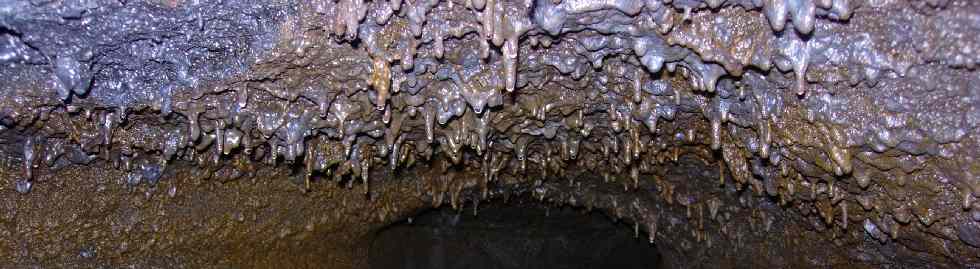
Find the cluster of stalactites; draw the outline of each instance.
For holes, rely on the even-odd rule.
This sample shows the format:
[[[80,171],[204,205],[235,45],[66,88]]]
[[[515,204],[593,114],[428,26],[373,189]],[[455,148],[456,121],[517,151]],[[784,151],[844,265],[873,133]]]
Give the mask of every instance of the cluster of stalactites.
[[[797,93],[805,94],[805,78],[809,49],[804,39],[813,33],[818,16],[834,20],[847,20],[852,12],[848,0],[761,0],[728,1],[722,0],[694,1],[599,1],[590,0],[509,2],[492,0],[465,1],[465,5],[457,5],[453,2],[428,1],[404,3],[400,1],[366,2],[350,0],[335,3],[331,1],[315,1],[311,3],[312,9],[323,16],[333,18],[329,23],[332,34],[350,40],[358,38],[366,43],[368,52],[372,58],[372,73],[369,83],[377,92],[375,104],[382,111],[392,90],[397,91],[401,77],[391,66],[397,64],[405,71],[415,70],[416,55],[420,46],[429,46],[432,50],[431,55],[438,59],[444,58],[447,39],[460,39],[474,32],[478,38],[481,57],[486,61],[491,55],[491,47],[500,49],[503,88],[510,92],[518,88],[519,53],[522,40],[527,39],[535,43],[541,35],[559,36],[566,31],[594,30],[605,34],[625,34],[633,38],[633,52],[652,74],[658,72],[666,63],[688,61],[667,51],[661,39],[675,24],[675,9],[683,10],[681,21],[688,20],[693,9],[707,12],[711,9],[738,6],[752,10],[761,9],[774,32],[783,32],[789,20],[796,31],[783,34],[793,41],[781,43],[779,50],[791,60],[785,64],[778,61],[780,70],[792,70],[797,78]],[[616,11],[633,21],[634,28],[617,28],[615,24],[587,24],[591,17],[606,11]],[[714,69],[697,70],[705,75],[704,87],[712,92],[715,79],[725,74],[724,70]],[[404,20],[408,29],[390,25],[403,25],[393,20]],[[648,25],[643,19],[652,19],[655,25]],[[365,14],[372,14],[375,19],[365,19]],[[657,31],[645,31],[646,27],[654,27]],[[717,65],[694,64],[710,68]],[[459,25],[445,28],[446,23]]]
[[[856,215],[879,215],[863,219],[862,226],[872,237],[883,242],[897,237],[899,224],[908,225],[914,215],[926,226],[935,222],[934,213],[913,211],[902,205],[876,212],[872,194],[855,195],[844,190],[836,180],[852,178],[861,190],[870,188],[872,167],[855,163],[843,128],[824,121],[808,119],[813,138],[801,149],[777,134],[784,123],[786,107],[804,104],[782,99],[780,73],[755,70],[734,72],[725,64],[702,59],[702,52],[668,42],[676,8],[682,10],[680,21],[689,19],[693,10],[738,5],[763,12],[772,30],[779,33],[773,61],[778,71],[795,73],[797,93],[804,96],[810,49],[807,37],[813,34],[817,16],[841,21],[851,17],[847,0],[689,1],[541,1],[518,3],[490,0],[472,0],[459,7],[450,2],[370,2],[346,0],[311,2],[314,12],[333,21],[327,31],[344,40],[336,51],[361,50],[341,45],[358,38],[367,52],[336,58],[325,69],[343,69],[353,74],[322,84],[298,89],[257,81],[211,91],[189,98],[170,86],[159,88],[159,100],[150,107],[175,124],[148,126],[142,121],[127,121],[128,108],[104,109],[69,107],[60,112],[87,124],[88,134],[68,131],[23,140],[24,179],[17,181],[16,191],[29,192],[40,162],[55,170],[70,164],[87,164],[99,158],[129,172],[123,181],[132,185],[159,180],[168,164],[176,160],[191,161],[215,174],[230,174],[219,169],[246,170],[241,163],[258,162],[299,168],[293,178],[308,188],[315,176],[362,183],[367,191],[372,174],[431,169],[435,175],[425,175],[422,180],[435,182],[427,193],[438,206],[447,195],[454,208],[461,204],[460,191],[479,186],[486,196],[490,182],[574,178],[575,171],[596,171],[605,181],[621,183],[625,190],[636,189],[666,161],[676,161],[682,153],[712,159],[715,152],[722,186],[728,173],[737,189],[750,188],[756,195],[776,197],[783,206],[812,207],[824,224],[845,229]],[[60,98],[84,95],[92,80],[78,61],[59,57],[54,63],[54,85]],[[667,180],[654,179],[658,190],[669,206],[676,202],[701,215],[705,208],[713,220],[721,206],[717,199],[673,198],[675,186]],[[652,30],[597,23],[587,16],[612,12],[628,18],[623,25],[651,17],[656,22]],[[658,219],[648,219],[650,206],[626,206],[654,237]],[[305,33],[291,36],[297,57],[313,55]],[[963,190],[963,209],[979,212],[972,200],[978,190]],[[632,202],[612,197],[605,207],[619,210]],[[448,169],[458,169],[478,176],[458,177]],[[704,241],[703,219],[694,237]],[[287,31],[302,32],[303,24],[288,26]],[[460,20],[460,26],[432,25]],[[763,217],[768,228],[772,217]]]
[[[213,122],[202,122],[201,117],[209,108],[193,102],[172,103],[172,88],[162,87],[162,102],[153,106],[166,115],[176,107],[186,120],[187,129],[179,128],[167,135],[160,150],[167,161],[188,146],[199,152],[214,148],[213,156],[228,155],[242,144],[247,152],[261,142],[268,145],[267,162],[273,164],[280,156],[290,163],[307,154],[306,141],[319,134],[340,140],[345,159],[362,156],[359,142],[385,139],[386,145],[378,150],[385,157],[389,151],[398,149],[403,140],[401,122],[409,117],[424,121],[426,140],[445,144],[452,156],[458,156],[461,145],[470,140],[480,154],[489,147],[491,113],[484,111],[486,107],[497,107],[503,104],[500,88],[513,92],[518,86],[518,54],[521,40],[528,34],[560,35],[565,28],[574,28],[581,16],[605,10],[616,10],[632,17],[642,12],[657,13],[670,12],[669,4],[656,1],[582,1],[509,3],[502,1],[468,1],[463,9],[474,14],[478,27],[453,29],[426,25],[433,10],[442,4],[453,10],[453,3],[432,1],[404,4],[399,1],[370,3],[346,1],[312,1],[312,11],[334,20],[330,30],[332,34],[350,40],[359,38],[369,44],[371,77],[366,82],[373,90],[371,97],[321,94],[317,109],[285,108],[248,108],[248,85],[235,90],[232,110],[218,112],[218,117],[208,116]],[[414,59],[417,47],[424,43],[432,43],[435,58],[443,58],[445,38],[461,38],[474,31],[480,39],[481,56],[485,61],[490,55],[489,44],[501,49],[501,72],[485,71],[460,77],[458,70],[439,69],[433,76],[452,82],[452,87],[440,89],[438,94],[427,94],[428,99],[403,98],[408,105],[396,112],[391,109],[391,97],[408,87],[413,96],[422,88],[410,86],[421,78],[406,75],[418,70],[421,65]],[[616,133],[624,128],[635,137],[639,137],[632,126],[646,126],[649,132],[656,133],[658,118],[670,119],[681,104],[681,93],[671,93],[664,84],[644,79],[648,74],[638,67],[633,75],[621,75],[633,81],[634,92],[629,96],[612,96],[629,100],[614,100],[602,103]],[[690,79],[695,88],[714,92],[719,78],[726,73],[718,65],[703,62],[693,54],[671,53],[658,35],[652,35],[633,38],[630,48],[649,72],[658,73],[663,65],[668,72],[679,72]],[[801,34],[811,33],[816,9],[831,18],[846,19],[849,12],[846,1],[778,1],[727,4],[723,1],[705,1],[709,8],[718,8],[724,5],[748,5],[763,7],[774,31],[782,31],[788,16]],[[729,117],[731,102],[721,98],[712,98],[711,107],[700,107],[711,122],[712,149],[720,149],[722,124],[739,117]],[[378,44],[389,40],[379,36],[395,16],[407,20],[409,32],[397,41],[411,44],[407,54],[395,54]],[[86,80],[78,73],[78,63],[68,60],[56,61],[60,95],[85,89]],[[545,118],[552,104],[542,104],[536,114],[544,127],[537,130],[524,128],[520,132],[552,139],[559,129]],[[112,131],[121,121],[126,109],[105,114],[102,126],[106,146],[112,141]],[[367,113],[361,98],[368,99],[380,112],[380,120],[371,120],[364,116],[354,119],[356,113]],[[577,136],[588,140],[588,131],[574,131],[572,127],[558,135],[564,140]],[[802,81],[806,61],[804,55],[795,64],[798,80]],[[771,135],[762,135],[762,156],[767,156]],[[703,6],[679,2],[673,4],[687,12]],[[436,125],[458,129],[437,138]],[[638,138],[621,139],[636,144],[633,148],[643,148]],[[365,21],[366,14],[383,14],[375,20]],[[770,105],[761,109],[763,118],[774,108]],[[769,124],[759,124],[760,132],[767,134]],[[396,59],[405,73],[391,68]],[[578,109],[578,121],[583,121],[584,107]],[[698,96],[693,102],[706,103]],[[432,29],[432,33],[424,34],[422,29]],[[466,114],[467,107],[477,115]],[[252,137],[253,127],[260,135]],[[26,163],[33,160],[25,154]],[[354,160],[354,166],[359,166],[360,160]],[[518,153],[518,160],[526,159]],[[599,111],[589,110],[590,115]]]

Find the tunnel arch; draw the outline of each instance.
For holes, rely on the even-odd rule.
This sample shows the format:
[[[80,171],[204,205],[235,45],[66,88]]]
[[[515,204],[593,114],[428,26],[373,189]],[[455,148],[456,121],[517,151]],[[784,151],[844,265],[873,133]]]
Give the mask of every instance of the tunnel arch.
[[[15,267],[367,267],[372,233],[428,207],[455,207],[503,195],[537,196],[540,204],[594,207],[652,233],[675,267],[980,267],[980,161],[980,106],[976,81],[980,47],[977,23],[980,2],[967,0],[685,0],[681,1],[499,0],[364,1],[360,0],[93,1],[44,1],[0,0],[0,197],[0,258]]]

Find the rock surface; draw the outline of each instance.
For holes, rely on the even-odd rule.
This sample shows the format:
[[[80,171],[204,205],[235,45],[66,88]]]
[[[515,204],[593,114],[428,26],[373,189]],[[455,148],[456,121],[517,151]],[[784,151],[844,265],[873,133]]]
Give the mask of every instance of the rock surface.
[[[600,210],[636,226],[674,268],[741,266],[787,268],[834,267],[980,267],[980,83],[980,2],[968,0],[580,0],[468,1],[258,0],[193,1],[175,0],[0,0],[0,226],[0,258],[17,267],[299,267],[368,268],[368,245],[377,230],[432,207],[477,208],[482,200],[513,196],[533,197],[543,204]]]

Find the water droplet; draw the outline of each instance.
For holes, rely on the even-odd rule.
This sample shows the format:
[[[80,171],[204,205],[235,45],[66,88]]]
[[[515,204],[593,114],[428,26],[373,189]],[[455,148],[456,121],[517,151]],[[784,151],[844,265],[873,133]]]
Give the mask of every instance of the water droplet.
[[[25,179],[20,179],[15,182],[15,189],[18,193],[25,194],[31,191],[33,184],[33,182],[29,180]]]

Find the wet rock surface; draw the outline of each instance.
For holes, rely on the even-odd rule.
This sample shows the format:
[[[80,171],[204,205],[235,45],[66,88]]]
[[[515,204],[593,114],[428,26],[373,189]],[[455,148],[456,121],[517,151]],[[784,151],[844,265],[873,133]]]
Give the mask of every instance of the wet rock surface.
[[[0,0],[0,218],[0,258],[18,267],[279,267],[369,268],[368,248],[378,230],[430,208],[478,208],[481,201],[513,196],[531,196],[544,205],[600,210],[631,224],[662,252],[668,267],[980,267],[980,140],[980,89],[977,85],[980,44],[980,2],[964,0],[675,0],[621,1],[565,0],[374,1],[351,0],[209,1],[38,1]]]

